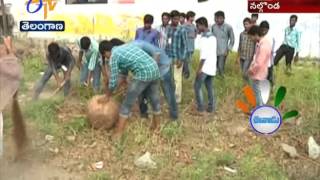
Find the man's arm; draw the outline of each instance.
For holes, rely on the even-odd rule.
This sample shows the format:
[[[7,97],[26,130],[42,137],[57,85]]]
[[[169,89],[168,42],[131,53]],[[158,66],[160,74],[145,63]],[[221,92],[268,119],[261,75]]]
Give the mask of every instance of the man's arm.
[[[236,62],[239,63],[240,61],[241,45],[242,43],[242,35],[241,33],[239,37],[239,41],[238,52]]]
[[[102,68],[101,69],[103,77],[103,80],[105,84],[105,86],[108,86],[108,82],[109,74],[108,76],[109,69],[105,63],[102,63]]]
[[[300,56],[299,55],[301,44],[301,32],[298,31],[297,34],[297,38],[296,36],[297,40],[296,54],[296,56]]]
[[[110,96],[112,92],[116,89],[118,82],[119,67],[118,66],[119,57],[116,55],[112,55],[111,59],[109,63],[110,70],[109,83],[108,90],[107,90],[109,94]]]
[[[93,72],[96,66],[99,56],[99,52],[96,50],[95,49],[91,56],[89,61],[88,70],[89,70],[87,82],[89,86],[90,85],[93,74]]]
[[[228,49],[230,51],[232,51],[235,41],[235,38],[232,26],[230,25],[229,24],[228,32],[229,36],[229,40]]]
[[[55,66],[54,61],[52,58],[51,59],[47,53],[46,57],[48,62],[48,64],[52,70],[54,76],[58,87],[59,86],[60,86],[62,82],[62,81],[59,76],[57,70]]]
[[[67,54],[66,59],[67,57],[67,62],[69,62],[69,66],[66,73],[65,72],[66,76],[64,78],[65,81],[67,81],[71,79],[71,73],[75,65],[75,59],[71,53],[71,52]]]
[[[137,29],[135,35],[135,40],[138,40],[139,34],[139,29]]]
[[[84,53],[83,50],[80,50],[79,52],[79,56],[77,62],[76,61],[79,71],[81,69],[82,65],[82,61]]]
[[[253,75],[257,73],[257,71],[259,71],[264,63],[264,61],[268,61],[271,59],[269,58],[271,54],[270,52],[272,51],[271,48],[272,47],[268,47],[263,44],[261,44],[259,48],[260,48],[259,52],[256,56],[255,60],[251,67],[250,66],[249,72]]]

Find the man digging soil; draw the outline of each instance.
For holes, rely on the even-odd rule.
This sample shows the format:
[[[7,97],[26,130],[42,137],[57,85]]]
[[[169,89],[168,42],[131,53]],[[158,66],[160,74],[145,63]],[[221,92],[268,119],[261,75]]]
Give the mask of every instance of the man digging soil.
[[[109,87],[106,93],[106,97],[107,101],[110,99],[112,92],[117,88],[119,72],[127,74],[131,71],[133,75],[133,79],[128,88],[126,96],[121,106],[119,116],[119,121],[117,122],[115,131],[112,137],[113,141],[119,139],[122,135],[125,129],[130,113],[135,101],[143,91],[146,91],[148,97],[151,101],[151,103],[153,110],[153,119],[151,125],[151,129],[155,130],[160,127],[160,114],[161,116],[160,101],[159,82],[160,74],[159,69],[157,63],[146,53],[141,49],[131,44],[128,44],[116,47],[113,47],[112,43],[108,41],[103,41],[103,43],[100,43],[100,53],[108,59],[110,59],[109,63],[110,67]]]

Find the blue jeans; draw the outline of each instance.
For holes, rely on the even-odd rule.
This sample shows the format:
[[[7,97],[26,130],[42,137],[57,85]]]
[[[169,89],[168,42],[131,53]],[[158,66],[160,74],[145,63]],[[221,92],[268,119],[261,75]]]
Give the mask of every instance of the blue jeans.
[[[99,92],[100,88],[101,71],[101,67],[99,63],[96,63],[95,69],[93,71],[93,88],[95,92]],[[84,64],[83,64],[81,69],[80,76],[80,84],[82,85],[87,81],[89,73],[88,65],[90,64],[86,63]]]
[[[187,59],[188,60],[184,61],[183,66],[183,75],[187,80],[190,76],[190,63],[192,63],[192,60],[193,52],[188,52],[187,55]]]
[[[202,88],[202,84],[205,84],[207,90],[208,98],[208,105],[207,112],[211,112],[215,111],[215,100],[214,95],[213,84],[212,79],[213,81],[213,76],[210,76],[204,73],[201,73],[199,76],[198,74],[195,80],[194,87],[196,98],[197,105],[197,109],[199,112],[203,112],[205,108],[203,95]]]
[[[256,98],[256,102],[257,106],[262,106],[263,104],[263,102],[261,94],[261,81],[257,80],[252,80],[251,85],[252,83],[252,87],[255,93]]]
[[[243,79],[247,81],[249,80],[247,72],[250,66],[251,62],[250,60],[246,59],[240,59],[240,64],[242,73]]]
[[[35,91],[33,97],[34,100],[38,99],[38,98],[40,94],[43,90],[46,84],[52,76],[53,74],[53,70],[49,65],[41,79],[38,82],[35,87]],[[64,86],[64,96],[67,96],[69,93],[71,86],[71,80],[70,80],[66,81],[66,82]]]
[[[224,76],[224,72],[226,60],[227,56],[221,55],[222,56],[217,56],[217,70],[219,75]]]
[[[169,106],[170,116],[170,118],[174,120],[178,119],[178,109],[175,94],[175,86],[172,74],[172,70],[171,69],[162,77],[161,82],[161,87],[167,102]],[[141,116],[143,117],[147,117],[148,115],[148,109],[146,93],[144,91],[139,98],[139,103]]]
[[[121,117],[128,118],[130,114],[133,105],[136,100],[143,92],[145,93],[147,98],[151,101],[151,104],[154,114],[160,114],[161,112],[160,101],[159,80],[151,81],[142,81],[134,79],[131,83],[128,90],[126,97],[123,102],[120,109],[120,115]]]

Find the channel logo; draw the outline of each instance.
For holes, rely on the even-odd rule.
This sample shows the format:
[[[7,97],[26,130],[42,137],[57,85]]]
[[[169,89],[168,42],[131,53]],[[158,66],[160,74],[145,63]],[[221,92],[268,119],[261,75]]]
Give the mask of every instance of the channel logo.
[[[260,106],[253,110],[253,111],[250,117],[250,124],[253,129],[254,130],[259,133],[262,134],[272,134],[276,132],[280,127],[282,123],[282,118],[280,112],[275,108],[271,106]]]
[[[64,31],[65,29],[65,22],[63,21],[45,21],[41,20],[43,21],[20,21],[20,32],[37,31]],[[43,11],[43,20],[47,19],[48,15],[48,13],[55,10],[58,1],[56,0],[28,0],[26,3],[26,11],[30,14],[34,14],[39,13],[42,9]]]
[[[20,21],[20,30],[21,32],[34,31],[64,31],[65,29],[65,22],[63,21]]]
[[[268,105],[256,106],[256,100],[254,91],[252,87],[247,85],[242,90],[246,98],[247,103],[240,100],[236,100],[236,107],[244,113],[249,115],[249,121],[251,126],[253,130],[260,134],[269,135],[274,133],[278,131],[283,121],[298,116],[299,112],[297,110],[293,110],[285,112],[283,116],[281,115],[280,110],[281,105],[286,95],[286,88],[282,86],[278,88],[274,101],[274,106]],[[261,92],[262,98],[265,105],[270,97],[263,94],[269,94],[269,92]],[[269,88],[261,88],[265,91],[269,91]]]

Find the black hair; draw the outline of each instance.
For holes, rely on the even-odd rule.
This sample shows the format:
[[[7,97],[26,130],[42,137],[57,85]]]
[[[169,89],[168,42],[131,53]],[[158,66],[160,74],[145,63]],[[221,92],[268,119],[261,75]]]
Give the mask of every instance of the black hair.
[[[298,16],[296,15],[291,15],[290,18],[290,19],[294,18],[297,22],[298,19]]]
[[[225,15],[223,11],[218,11],[215,13],[215,17],[221,17],[225,18]]]
[[[54,42],[51,42],[48,46],[48,52],[50,57],[54,57],[58,56],[59,52],[59,48],[60,50],[58,43]]]
[[[257,17],[258,19],[259,15],[260,14],[254,13],[252,14],[251,15],[251,19],[253,17]]]
[[[195,17],[196,13],[195,15],[195,12],[191,11],[188,11],[186,15],[186,18],[187,20],[193,17]]]
[[[180,13],[176,10],[173,10],[173,12],[172,10],[170,14],[171,18],[176,17],[178,17],[176,16],[180,17]]]
[[[91,44],[91,41],[89,37],[85,36],[81,38],[80,41],[80,45],[82,49],[87,50],[88,50]]]
[[[208,22],[206,18],[205,17],[201,17],[196,20],[196,24],[203,25],[206,27],[208,27]]]
[[[113,46],[111,42],[107,40],[104,40],[100,42],[99,47],[99,51],[102,55],[104,52],[111,52]]]
[[[248,32],[249,35],[254,35],[252,36],[256,35],[259,35],[260,37],[261,33],[261,28],[260,30],[259,26],[255,25],[251,27]]]
[[[165,16],[169,17],[170,19],[170,14],[167,12],[163,12],[161,16],[163,18]]]
[[[152,15],[148,14],[144,16],[144,23],[147,24],[153,24],[154,19]]]
[[[268,21],[262,21],[259,26],[261,28],[268,29],[269,31],[269,25]]]
[[[251,23],[251,19],[247,17],[245,19],[244,17],[243,24],[246,22],[247,22]]]
[[[114,38],[110,40],[110,41],[113,47],[114,46],[120,46],[124,44],[125,44],[125,42],[117,38]]]
[[[184,13],[180,13],[180,17],[182,17],[186,18],[186,14]]]

